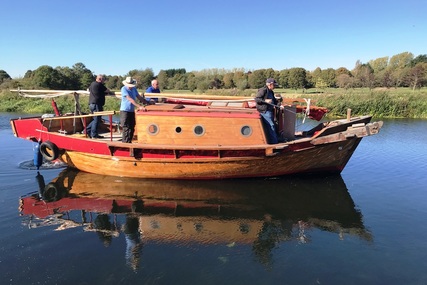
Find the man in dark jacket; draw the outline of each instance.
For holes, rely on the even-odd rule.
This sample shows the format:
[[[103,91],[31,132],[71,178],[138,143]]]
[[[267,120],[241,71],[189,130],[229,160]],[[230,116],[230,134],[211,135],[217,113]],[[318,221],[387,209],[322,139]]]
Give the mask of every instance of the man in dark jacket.
[[[279,142],[279,139],[277,134],[276,127],[274,122],[275,106],[282,108],[284,106],[279,106],[278,102],[274,95],[274,88],[278,85],[274,78],[268,78],[266,81],[266,86],[259,89],[255,98],[256,106],[257,110],[259,111],[266,128],[268,139],[269,144],[275,144]]]
[[[111,92],[104,86],[105,79],[103,75],[97,75],[96,80],[92,82],[88,89],[90,94],[89,97],[89,108],[92,114],[95,112],[99,112],[103,111],[103,107],[105,103],[105,95]],[[92,138],[104,138],[98,134],[98,129],[99,123],[101,119],[101,116],[94,116],[92,122],[87,126],[86,131],[88,135]]]

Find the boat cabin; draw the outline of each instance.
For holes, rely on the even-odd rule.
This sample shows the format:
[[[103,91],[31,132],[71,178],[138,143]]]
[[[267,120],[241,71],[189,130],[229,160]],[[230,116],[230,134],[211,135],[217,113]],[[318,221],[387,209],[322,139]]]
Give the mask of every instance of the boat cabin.
[[[176,105],[158,105],[147,106],[147,112],[137,112],[136,117],[136,128],[137,142],[143,144],[165,144],[205,146],[248,145],[266,144],[266,140],[261,119],[259,114],[256,109],[242,108],[212,107],[208,107]]]

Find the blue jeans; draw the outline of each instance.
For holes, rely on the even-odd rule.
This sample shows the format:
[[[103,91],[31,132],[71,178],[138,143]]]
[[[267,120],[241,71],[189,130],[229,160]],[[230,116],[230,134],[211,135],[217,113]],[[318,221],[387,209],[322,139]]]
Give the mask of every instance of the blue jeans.
[[[90,137],[94,137],[98,136],[98,127],[101,120],[101,116],[95,116],[94,118],[93,116],[93,121],[88,125],[86,129],[87,133]],[[91,104],[90,103],[89,108],[92,114],[95,112],[99,112],[103,111],[103,106],[96,104]]]
[[[271,144],[276,144],[278,143],[278,139],[274,122],[274,116],[272,111],[267,111],[264,113],[260,113],[262,117],[264,125],[267,132],[268,143]]]

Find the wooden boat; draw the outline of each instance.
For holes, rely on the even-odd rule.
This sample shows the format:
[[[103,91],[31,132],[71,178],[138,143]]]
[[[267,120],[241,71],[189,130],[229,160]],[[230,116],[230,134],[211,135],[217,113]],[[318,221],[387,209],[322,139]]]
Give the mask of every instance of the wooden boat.
[[[46,160],[60,159],[68,165],[83,171],[98,174],[127,177],[171,179],[215,179],[257,177],[268,177],[314,172],[341,173],[363,137],[377,134],[382,126],[382,122],[370,123],[371,116],[351,117],[348,113],[347,118],[320,123],[310,130],[296,132],[295,127],[297,112],[310,109],[318,117],[323,110],[313,106],[303,108],[293,103],[284,103],[285,109],[277,112],[278,130],[285,141],[277,144],[269,144],[260,115],[250,102],[254,100],[214,100],[178,98],[162,98],[157,104],[146,106],[146,110],[136,113],[136,134],[132,143],[121,143],[120,127],[113,122],[115,111],[87,115],[74,113],[70,115],[54,116],[42,116],[10,119],[14,136],[40,143],[40,150]],[[94,115],[102,115],[106,119],[100,128],[101,135],[107,136],[105,139],[91,139],[82,131]]]
[[[347,234],[369,241],[372,237],[363,224],[361,213],[357,210],[341,176],[315,177],[309,180],[299,177],[266,180],[262,179],[207,181],[193,181],[123,178],[92,174],[68,168],[47,184],[41,174],[37,175],[38,189],[20,198],[20,214],[27,219],[30,227],[37,227],[45,225],[57,225],[59,230],[64,230],[70,227],[82,226],[87,231],[98,231],[93,226],[93,218],[97,215],[113,215],[112,220],[120,220],[118,216],[132,216],[139,220],[139,230],[144,233],[144,241],[169,242],[182,242],[195,241],[201,243],[236,242],[241,243],[254,243],[264,237],[263,232],[266,227],[273,226],[281,235],[276,237],[283,241],[287,241],[298,238],[302,227],[306,229],[316,228],[343,236]],[[270,195],[264,195],[266,190]]]

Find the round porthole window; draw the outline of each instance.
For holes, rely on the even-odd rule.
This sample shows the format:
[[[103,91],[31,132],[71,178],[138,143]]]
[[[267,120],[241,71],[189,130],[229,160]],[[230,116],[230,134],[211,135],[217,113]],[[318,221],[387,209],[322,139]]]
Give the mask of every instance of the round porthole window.
[[[182,128],[180,127],[176,127],[175,130],[176,133],[181,133],[182,132]]]
[[[244,125],[246,126],[242,126],[241,129],[241,134],[246,137],[251,135],[252,134],[252,130],[250,126]]]
[[[198,125],[194,127],[194,131],[193,129],[195,135],[198,136],[202,136],[205,132],[204,128],[202,127],[204,126]]]
[[[150,124],[149,126],[148,124],[147,130],[150,135],[156,135],[159,131],[159,127],[155,124]]]

